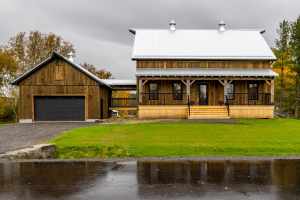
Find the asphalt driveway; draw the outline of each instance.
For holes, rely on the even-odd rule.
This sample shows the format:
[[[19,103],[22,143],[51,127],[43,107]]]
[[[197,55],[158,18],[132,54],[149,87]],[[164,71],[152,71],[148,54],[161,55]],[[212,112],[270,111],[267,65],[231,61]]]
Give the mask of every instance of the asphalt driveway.
[[[33,147],[34,145],[48,142],[64,133],[65,132],[76,128],[92,126],[96,126],[100,125],[96,123],[80,122],[51,122],[47,123],[40,123],[16,124],[12,124],[0,126],[0,154],[10,151],[16,150],[28,147]]]

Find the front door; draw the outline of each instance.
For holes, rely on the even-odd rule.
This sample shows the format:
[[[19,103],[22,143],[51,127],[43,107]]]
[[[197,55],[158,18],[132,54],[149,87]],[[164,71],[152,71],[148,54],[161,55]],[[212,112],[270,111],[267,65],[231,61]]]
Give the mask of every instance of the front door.
[[[200,84],[199,87],[199,105],[208,105],[208,84]]]

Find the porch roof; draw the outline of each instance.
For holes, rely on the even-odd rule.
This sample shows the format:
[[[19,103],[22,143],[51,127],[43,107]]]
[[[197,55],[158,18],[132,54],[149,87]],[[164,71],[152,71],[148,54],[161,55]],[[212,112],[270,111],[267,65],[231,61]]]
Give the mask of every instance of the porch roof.
[[[270,69],[236,69],[204,68],[138,68],[137,67],[135,76],[149,76],[149,77],[153,76],[157,77],[162,76],[224,76],[231,76],[229,77],[236,76],[242,76],[249,77],[247,76],[264,77],[262,76],[269,77],[275,77],[279,75]]]

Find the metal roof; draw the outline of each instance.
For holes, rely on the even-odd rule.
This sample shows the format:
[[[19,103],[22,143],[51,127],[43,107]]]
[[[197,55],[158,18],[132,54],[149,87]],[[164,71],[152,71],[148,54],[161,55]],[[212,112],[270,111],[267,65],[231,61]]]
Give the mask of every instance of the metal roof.
[[[105,82],[107,84],[112,86],[115,85],[136,85],[136,80],[122,79],[101,79],[101,81]]]
[[[234,60],[276,60],[275,56],[261,34],[266,30],[230,30],[226,29],[226,31],[199,29],[187,30],[189,29],[172,31],[168,30],[148,29],[130,29],[130,32],[134,33],[135,37],[132,56],[133,60],[143,59],[146,60],[172,59],[177,60]]]
[[[71,61],[67,58],[54,51],[53,50],[52,56],[42,62],[38,65],[21,76],[12,82],[11,84],[16,85],[18,85],[20,81],[24,80],[26,78],[38,70],[46,64],[56,58],[59,58],[63,60],[83,73],[91,78],[95,81],[100,85],[104,85],[110,88],[112,87],[108,85],[108,84],[97,77],[79,65]]]
[[[270,69],[228,69],[206,68],[138,68],[137,67],[135,76],[150,76],[148,77],[155,76],[155,77],[162,76],[179,76],[177,77],[186,76],[244,76],[242,77],[255,76],[259,77],[266,76],[270,76],[274,77],[279,75]]]

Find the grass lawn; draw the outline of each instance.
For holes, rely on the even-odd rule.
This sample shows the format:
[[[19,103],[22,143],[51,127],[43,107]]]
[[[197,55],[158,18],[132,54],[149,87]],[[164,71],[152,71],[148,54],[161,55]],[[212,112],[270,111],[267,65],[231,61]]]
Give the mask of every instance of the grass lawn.
[[[275,118],[275,120],[257,119],[236,119],[245,124],[192,123],[176,122],[172,123],[149,123],[100,126],[89,127],[72,130],[53,140],[49,143],[56,143],[57,147],[57,151],[53,157],[60,158],[123,157],[159,157],[182,156],[211,156],[216,155],[239,156],[266,155],[300,155],[300,120],[291,119]]]

